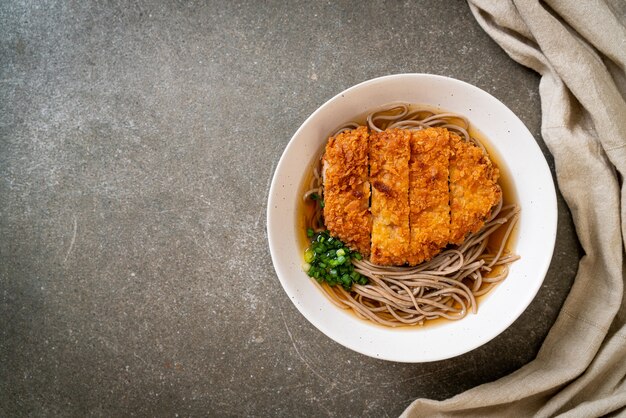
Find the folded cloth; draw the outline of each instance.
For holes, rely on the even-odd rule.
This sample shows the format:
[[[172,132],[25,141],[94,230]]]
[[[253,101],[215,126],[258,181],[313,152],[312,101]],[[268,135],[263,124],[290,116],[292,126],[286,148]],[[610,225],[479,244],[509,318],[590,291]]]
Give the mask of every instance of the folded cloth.
[[[626,207],[624,179],[626,172],[626,6],[624,1],[515,0],[509,1],[470,0],[470,7],[480,25],[513,59],[541,74],[540,91],[542,111],[542,136],[554,158],[558,185],[571,211],[579,239],[585,254],[580,261],[575,281],[559,315],[535,359],[507,377],[477,387],[444,401],[418,399],[405,410],[402,417],[437,416],[557,416],[588,417],[626,413],[626,301],[624,297],[624,240],[626,229]]]

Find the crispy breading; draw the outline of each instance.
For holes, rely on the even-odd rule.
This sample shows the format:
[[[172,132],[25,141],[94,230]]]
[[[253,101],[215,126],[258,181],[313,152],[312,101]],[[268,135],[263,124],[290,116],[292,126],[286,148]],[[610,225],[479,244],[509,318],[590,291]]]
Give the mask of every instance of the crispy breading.
[[[410,249],[407,260],[410,265],[415,265],[430,259],[441,251],[448,243],[450,236],[450,208],[449,204],[448,169],[450,153],[449,132],[446,128],[429,128],[424,130],[412,131],[410,144],[411,148],[411,155],[409,163],[410,236]]]
[[[417,131],[394,129],[369,134],[366,127],[360,127],[329,139],[323,159],[323,171],[325,194],[324,216],[326,225],[331,234],[379,265],[416,265],[433,257],[450,243],[460,245],[469,234],[478,232],[501,197],[502,192],[498,184],[499,171],[478,146],[464,141],[458,135],[443,128],[433,128]]]
[[[370,139],[370,180],[372,187],[372,194],[371,211],[373,218],[371,240],[371,255],[370,259],[373,263],[381,265],[401,265],[405,263],[410,241],[409,218],[409,200],[408,196],[409,182],[409,173],[408,166],[410,155],[410,141],[411,135],[409,131],[397,129],[392,129],[380,133],[372,132]]]
[[[451,151],[449,171],[451,220],[450,231],[450,242],[454,244],[461,244],[468,234],[477,232],[484,224],[492,209],[500,200],[502,192],[497,182],[499,175],[499,170],[483,152],[480,148],[461,139],[458,135],[451,133],[450,138]]]
[[[365,125],[359,128],[341,133],[328,140],[323,160],[324,168],[323,172],[324,184],[324,217],[326,226],[332,235],[337,237],[352,249],[358,251],[365,256],[369,255],[370,249],[370,233],[372,225],[372,219],[369,209],[370,187],[368,176],[369,134]]]

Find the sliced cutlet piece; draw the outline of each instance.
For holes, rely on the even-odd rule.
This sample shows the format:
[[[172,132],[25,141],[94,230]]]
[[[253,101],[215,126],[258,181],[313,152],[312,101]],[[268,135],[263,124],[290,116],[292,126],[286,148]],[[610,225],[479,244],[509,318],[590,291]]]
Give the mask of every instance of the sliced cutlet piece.
[[[369,133],[364,125],[356,129],[343,132],[329,139],[327,143],[323,160],[324,202],[324,215],[325,223],[331,235],[337,237],[350,248],[359,252],[365,256],[369,255],[370,247],[370,236],[372,221],[369,209],[370,189],[368,176]]]
[[[381,265],[402,265],[406,263],[410,240],[409,219],[409,199],[408,195],[409,181],[409,173],[408,166],[410,154],[410,144],[411,132],[404,130],[392,129],[382,132],[372,132],[370,142],[370,181],[372,185],[372,193],[371,210],[373,218],[371,242],[371,253],[370,262]]]
[[[454,244],[462,244],[468,234],[478,232],[490,214],[493,207],[500,201],[502,194],[501,189],[497,183],[499,176],[499,170],[478,146],[463,140],[456,134],[450,133],[451,152],[449,172],[450,184],[451,233],[450,242]]]
[[[448,244],[450,236],[450,211],[449,200],[448,169],[450,153],[450,135],[448,130],[444,128],[429,128],[424,130],[412,131],[411,142],[411,154],[409,165],[410,236],[410,249],[408,260],[409,265],[416,265],[431,258],[437,254]]]

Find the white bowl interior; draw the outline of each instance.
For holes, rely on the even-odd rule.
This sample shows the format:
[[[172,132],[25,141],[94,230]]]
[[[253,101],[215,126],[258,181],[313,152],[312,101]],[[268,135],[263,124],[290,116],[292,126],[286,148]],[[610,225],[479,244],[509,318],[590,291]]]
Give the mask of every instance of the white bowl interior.
[[[549,168],[536,142],[524,124],[501,102],[481,89],[461,81],[441,76],[422,74],[402,74],[373,79],[352,87],[332,98],[309,117],[292,137],[279,162],[270,188],[267,223],[270,252],[279,279],[285,291],[298,309],[315,327],[337,342],[353,350],[372,357],[401,362],[422,362],[440,360],[465,353],[491,340],[513,323],[532,301],[542,283],[551,260],[556,237],[557,215],[555,188]],[[480,301],[477,314],[471,314],[458,321],[439,322],[435,325],[396,329],[383,327],[358,319],[355,315],[334,306],[302,270],[303,250],[299,237],[298,207],[301,203],[301,184],[330,134],[336,128],[362,114],[392,102],[404,102],[426,105],[465,115],[473,126],[485,136],[490,149],[498,155],[498,162],[508,173],[522,209],[514,251],[522,257],[513,264],[508,277]]]

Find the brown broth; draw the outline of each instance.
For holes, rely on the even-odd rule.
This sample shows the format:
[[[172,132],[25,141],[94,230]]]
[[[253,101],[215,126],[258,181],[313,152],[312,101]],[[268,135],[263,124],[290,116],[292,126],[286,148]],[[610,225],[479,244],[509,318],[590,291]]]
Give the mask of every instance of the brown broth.
[[[309,186],[314,177],[313,172],[318,163],[321,152],[310,165],[300,185],[298,197],[300,201],[298,205],[297,222],[298,239],[303,255],[305,250],[310,244],[310,240],[307,236],[306,231],[315,213],[317,203],[311,199],[303,199],[304,194],[309,190]]]

